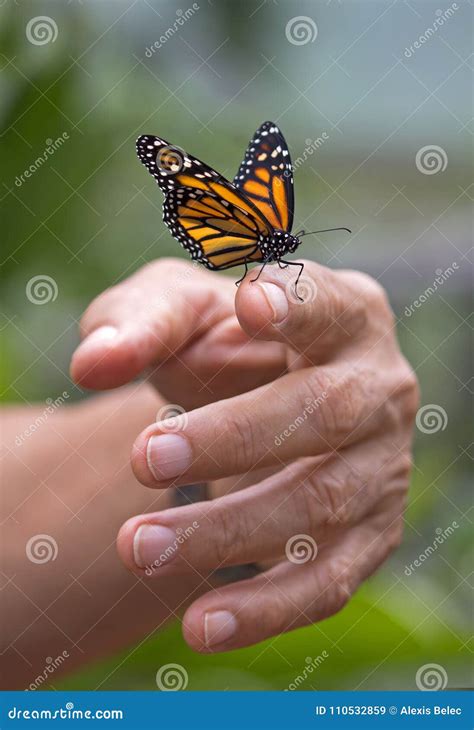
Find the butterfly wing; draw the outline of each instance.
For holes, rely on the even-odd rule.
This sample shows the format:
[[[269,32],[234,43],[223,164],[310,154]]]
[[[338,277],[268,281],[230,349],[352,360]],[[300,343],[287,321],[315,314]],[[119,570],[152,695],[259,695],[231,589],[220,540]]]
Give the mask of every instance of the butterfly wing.
[[[233,183],[243,192],[250,201],[254,203],[273,227],[290,233],[293,224],[294,204],[293,179],[291,160],[288,147],[282,133],[275,123],[267,121],[261,125],[250,142],[243,161]]]
[[[178,188],[169,192],[164,203],[164,221],[173,235],[191,255],[192,259],[200,262],[210,269],[217,270],[225,269],[252,261],[261,261],[263,257],[259,245],[259,238],[261,231],[259,221],[250,213],[242,209],[237,205],[220,196],[214,195],[205,190],[192,191],[187,188]]]
[[[263,259],[258,242],[271,234],[272,227],[257,207],[233,184],[207,165],[178,147],[171,145],[157,136],[146,135],[137,139],[137,153],[140,160],[154,177],[165,196],[163,219],[173,235],[194,258],[213,270],[224,269],[249,261],[258,261]]]

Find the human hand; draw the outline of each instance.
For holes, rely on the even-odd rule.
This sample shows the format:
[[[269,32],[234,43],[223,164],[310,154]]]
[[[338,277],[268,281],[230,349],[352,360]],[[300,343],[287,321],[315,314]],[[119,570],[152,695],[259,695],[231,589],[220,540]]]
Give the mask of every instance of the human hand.
[[[161,488],[251,472],[259,467],[272,467],[276,473],[246,489],[206,502],[135,517],[125,523],[118,537],[119,554],[130,569],[138,574],[166,576],[197,571],[202,575],[222,566],[279,559],[273,567],[253,578],[227,586],[198,598],[185,613],[183,631],[189,645],[200,652],[223,651],[250,645],[273,635],[326,618],[341,609],[363,580],[373,573],[400,542],[411,461],[411,430],[418,402],[417,380],[396,344],[393,316],[382,288],[367,275],[350,271],[335,272],[307,261],[301,285],[306,293],[303,304],[294,295],[294,272],[267,266],[256,284],[248,275],[236,296],[236,315],[250,342],[283,348],[288,371],[280,377],[250,391],[199,408],[169,421],[152,424],[137,437],[131,461],[137,479],[149,487]]]
[[[74,354],[71,365],[71,376],[81,386],[99,390],[117,387],[129,382],[142,373],[147,373],[150,380],[169,402],[188,409],[250,390],[279,376],[286,369],[285,346],[277,342],[271,343],[248,337],[240,326],[235,313],[234,303],[236,288],[231,278],[212,274],[200,266],[177,259],[164,258],[145,266],[129,278],[104,292],[91,303],[81,320],[81,334],[83,341]]]

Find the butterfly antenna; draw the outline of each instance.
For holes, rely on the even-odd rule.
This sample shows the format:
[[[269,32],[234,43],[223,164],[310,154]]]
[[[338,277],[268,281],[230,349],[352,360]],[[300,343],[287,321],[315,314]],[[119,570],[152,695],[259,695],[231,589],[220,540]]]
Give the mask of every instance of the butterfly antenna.
[[[297,234],[296,235],[298,238],[309,235],[321,233],[325,232],[338,231],[345,231],[351,234],[353,232],[349,229],[344,227],[337,227],[339,228],[324,229],[316,231],[310,232],[306,232],[303,230]]]

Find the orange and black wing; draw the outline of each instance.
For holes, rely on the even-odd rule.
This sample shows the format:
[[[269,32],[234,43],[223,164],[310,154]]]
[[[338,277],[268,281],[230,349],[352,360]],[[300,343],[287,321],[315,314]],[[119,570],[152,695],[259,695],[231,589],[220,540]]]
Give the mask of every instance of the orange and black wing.
[[[192,259],[204,264],[208,269],[221,270],[263,259],[259,245],[260,237],[267,234],[253,214],[224,197],[211,194],[205,190],[191,191],[187,188],[178,188],[169,192],[165,199],[163,219],[173,235],[191,255]]]
[[[137,140],[137,153],[139,158],[156,180],[165,197],[163,212],[163,219],[173,235],[194,258],[209,268],[219,270],[252,261],[259,261],[263,259],[258,242],[271,235],[272,227],[259,210],[234,184],[228,181],[207,165],[178,147],[169,145],[166,141],[155,136],[145,135]]]
[[[234,180],[234,184],[245,193],[246,197],[262,212],[266,219],[274,228],[290,232],[293,224],[294,206],[293,178],[291,161],[289,151],[285,140],[277,125],[272,122],[267,121],[260,126],[251,141],[246,152],[245,157]]]

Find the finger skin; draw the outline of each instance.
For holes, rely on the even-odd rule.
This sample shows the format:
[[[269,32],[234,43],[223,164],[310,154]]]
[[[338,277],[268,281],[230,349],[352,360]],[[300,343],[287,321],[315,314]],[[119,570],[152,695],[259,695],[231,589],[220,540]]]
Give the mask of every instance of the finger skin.
[[[371,278],[359,272],[335,271],[311,261],[302,261],[305,268],[295,294],[296,274],[294,268],[281,269],[276,265],[266,266],[257,282],[252,274],[248,274],[240,286],[236,299],[236,314],[244,330],[252,337],[283,342],[308,356],[315,363],[326,362],[336,353],[366,335],[372,319],[378,319],[379,310],[374,312],[374,305],[380,310],[390,311],[382,288]]]
[[[312,535],[320,546],[343,531],[360,522],[375,509],[391,500],[401,500],[406,492],[410,466],[403,454],[389,445],[378,444],[374,451],[374,440],[350,447],[331,457],[303,459],[245,489],[208,501],[135,517],[125,523],[119,535],[119,555],[130,570],[152,578],[171,573],[179,574],[215,570],[224,566],[251,563],[274,559],[285,554],[287,541],[296,534]],[[143,534],[142,526],[153,526],[144,545],[140,539]],[[162,527],[171,539],[167,546],[161,541]]]
[[[134,445],[132,455],[132,467],[138,480],[148,486],[168,487],[172,484],[187,484],[200,479],[215,479],[243,473],[251,469],[274,465],[282,465],[299,457],[329,453],[343,442],[347,445],[369,435],[383,423],[385,428],[389,428],[393,417],[389,405],[379,402],[379,390],[385,392],[383,377],[343,362],[330,368],[309,369],[287,374],[274,383],[236,397],[214,403],[186,414],[174,420],[153,424],[140,434]],[[166,446],[172,444],[173,452],[169,458],[158,446],[166,444],[157,437],[167,435],[171,430],[174,436],[171,440],[168,435]]]
[[[172,259],[163,259],[143,268],[127,280],[108,290],[95,299],[84,314],[81,321],[81,333],[83,341],[74,354],[71,363],[71,377],[79,384],[90,389],[103,389],[116,387],[130,381],[153,363],[164,362],[172,355],[213,327],[224,318],[233,314],[233,292],[230,281],[212,278],[208,272],[198,271],[195,266]],[[116,338],[96,339],[97,330],[104,328],[116,328]]]
[[[327,618],[342,609],[362,581],[374,572],[387,556],[400,543],[400,530],[398,525],[390,524],[385,516],[355,527],[350,530],[335,543],[322,550],[303,564],[294,564],[287,560],[268,571],[251,579],[235,583],[202,596],[187,611],[183,620],[183,636],[191,648],[201,653],[209,653],[234,650],[260,642],[268,638]],[[211,616],[216,613],[224,619],[222,628],[217,631]]]

